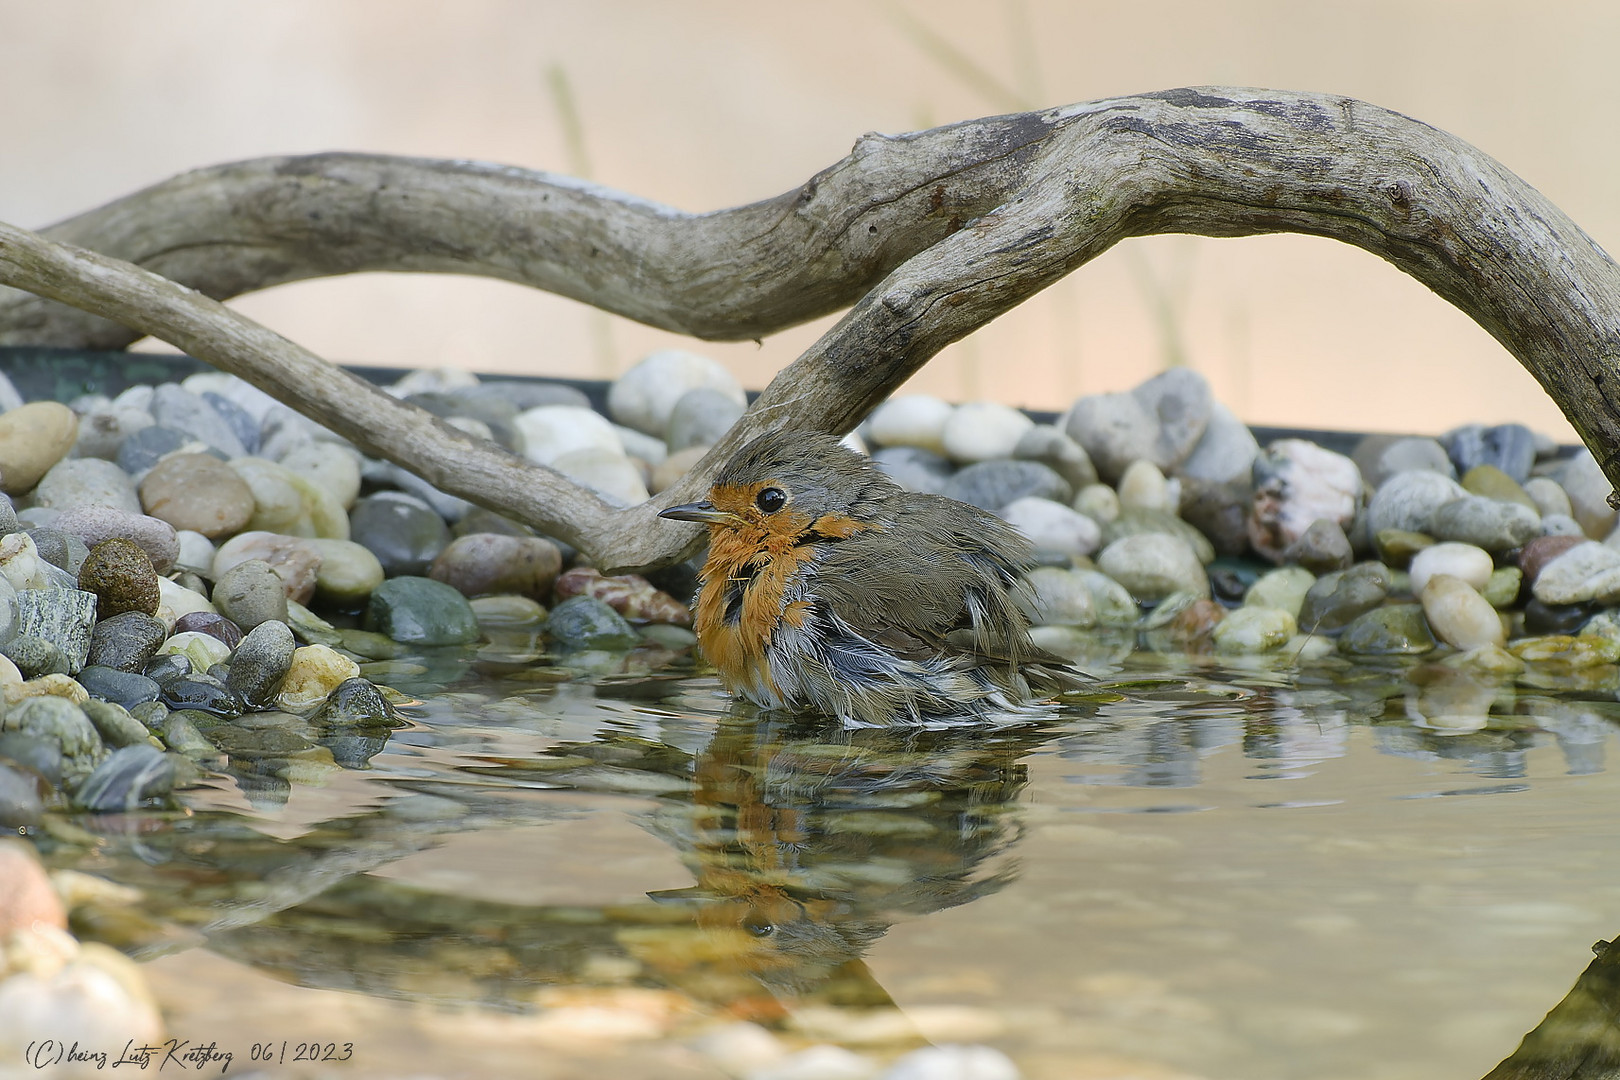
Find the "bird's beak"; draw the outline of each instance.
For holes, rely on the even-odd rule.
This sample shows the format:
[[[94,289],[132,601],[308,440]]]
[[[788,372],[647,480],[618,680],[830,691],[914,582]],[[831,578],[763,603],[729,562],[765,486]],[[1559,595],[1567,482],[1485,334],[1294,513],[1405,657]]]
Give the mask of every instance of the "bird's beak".
[[[660,512],[658,516],[662,518],[691,521],[709,524],[721,524],[733,521],[735,517],[728,512],[717,509],[711,502],[706,500],[698,502],[678,505],[670,507]]]

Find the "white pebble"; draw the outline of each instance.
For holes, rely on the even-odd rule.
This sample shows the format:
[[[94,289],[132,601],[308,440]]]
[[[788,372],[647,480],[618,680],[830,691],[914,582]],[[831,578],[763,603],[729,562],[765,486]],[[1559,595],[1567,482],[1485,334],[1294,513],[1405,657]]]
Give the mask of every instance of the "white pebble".
[[[1436,543],[1413,556],[1409,567],[1410,587],[1413,595],[1420,595],[1430,578],[1437,574],[1446,574],[1461,579],[1474,589],[1482,589],[1487,583],[1494,568],[1491,556],[1484,550],[1473,545],[1455,542]]]
[[[868,420],[867,429],[871,441],[878,446],[911,446],[929,450],[942,455],[946,453],[943,440],[945,425],[956,407],[938,398],[920,393],[890,398],[876,409]]]
[[[1317,578],[1302,567],[1290,565],[1278,568],[1263,575],[1249,588],[1244,597],[1244,606],[1265,607],[1285,611],[1297,620],[1306,594]]]
[[[1082,488],[1073,501],[1073,508],[1100,523],[1108,523],[1117,519],[1121,511],[1120,499],[1114,489],[1105,484],[1097,483]]]
[[[1093,519],[1055,501],[1035,496],[1027,496],[1016,500],[1001,509],[1000,516],[1032,542],[1037,550],[1067,556],[1082,556],[1091,554],[1101,543],[1101,528]]]
[[[550,463],[551,467],[573,480],[595,491],[609,501],[620,506],[628,506],[645,501],[650,496],[641,472],[623,453],[597,448],[583,448],[560,455]]]
[[[33,539],[28,533],[19,531],[0,537],[0,573],[16,590],[43,589],[49,587],[49,579],[45,570],[45,562],[39,555]]]
[[[1505,634],[1501,619],[1485,598],[1464,580],[1449,574],[1438,573],[1431,576],[1421,590],[1420,599],[1426,619],[1438,638],[1457,649],[1466,650],[1488,645],[1505,645]]]
[[[977,401],[960,406],[953,411],[944,424],[942,440],[946,455],[958,462],[970,463],[1011,457],[1021,437],[1034,426],[1034,422],[1022,412],[997,402]]]
[[[539,464],[550,465],[563,455],[574,451],[592,449],[609,451],[623,457],[624,447],[612,423],[590,408],[580,406],[548,405],[525,410],[515,418],[515,424],[524,437],[526,457]]]
[[[1259,653],[1281,648],[1293,638],[1297,631],[1296,619],[1288,611],[1276,608],[1257,606],[1243,606],[1232,611],[1213,629],[1212,636],[1218,652],[1226,654],[1242,654]]]
[[[1549,477],[1530,477],[1523,485],[1524,492],[1534,503],[1543,518],[1552,515],[1573,516],[1573,509],[1568,495],[1558,483]]]
[[[1126,468],[1117,485],[1118,500],[1122,508],[1176,512],[1177,506],[1171,500],[1170,484],[1158,466],[1146,460],[1136,460]]]
[[[608,410],[614,421],[651,435],[663,436],[676,403],[688,391],[699,388],[710,388],[724,393],[740,404],[746,405],[746,392],[725,367],[709,357],[679,349],[654,352],[618,377],[608,391]]]

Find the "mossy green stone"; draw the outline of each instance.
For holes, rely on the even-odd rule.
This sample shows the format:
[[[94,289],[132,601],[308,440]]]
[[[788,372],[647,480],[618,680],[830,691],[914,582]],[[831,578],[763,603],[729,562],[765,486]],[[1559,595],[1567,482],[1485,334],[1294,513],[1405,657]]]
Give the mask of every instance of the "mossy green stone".
[[[1502,501],[1518,503],[1540,514],[1539,508],[1519,484],[1500,468],[1489,464],[1481,464],[1473,467],[1464,474],[1460,481],[1463,488],[1472,494],[1485,496]]]
[[[1437,642],[1423,614],[1421,606],[1416,604],[1397,604],[1378,608],[1358,616],[1345,626],[1339,640],[1340,651],[1355,655],[1413,655],[1429,652],[1436,647]]]
[[[580,650],[622,650],[631,648],[639,643],[640,637],[630,623],[605,603],[592,597],[576,596],[563,601],[551,611],[548,632],[557,643],[566,648]]]
[[[425,577],[403,576],[385,582],[372,592],[366,615],[366,629],[381,633],[396,641],[429,646],[465,644],[479,639],[479,628],[473,610],[465,597],[453,587]]]
[[[1415,554],[1435,543],[1434,538],[1424,533],[1395,529],[1386,529],[1378,532],[1375,537],[1375,544],[1381,561],[1393,568],[1405,568]]]

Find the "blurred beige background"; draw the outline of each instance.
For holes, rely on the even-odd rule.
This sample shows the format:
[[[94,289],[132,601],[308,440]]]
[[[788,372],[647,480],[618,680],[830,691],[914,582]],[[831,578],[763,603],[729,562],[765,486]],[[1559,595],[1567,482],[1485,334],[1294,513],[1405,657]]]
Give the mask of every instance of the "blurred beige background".
[[[900,131],[1010,110],[1190,84],[1236,84],[1346,93],[1408,114],[1470,139],[1538,187],[1611,251],[1620,250],[1620,208],[1614,199],[1620,83],[1614,76],[1620,5],[1589,0],[1527,7],[1495,0],[1379,0],[1328,5],[1275,0],[1064,3],[1057,0],[822,0],[818,4],[650,0],[343,0],[0,1],[0,219],[37,228],[189,168],[245,157],[339,149],[478,159],[573,173],[690,211],[719,208],[781,193],[843,155],[864,131]],[[1361,250],[1305,236],[1225,240],[1167,237],[1126,243],[933,361],[910,385],[945,396],[1060,409],[1077,394],[1127,388],[1178,357],[1209,376],[1218,395],[1253,423],[1435,432],[1464,421],[1524,421],[1565,439],[1571,430],[1538,385],[1483,331],[1418,284]],[[283,287],[236,301],[240,309],[332,360],[603,377],[681,339],[508,284],[462,278],[367,275]],[[754,344],[686,344],[717,357],[757,388],[831,323],[827,319]],[[574,111],[561,104],[551,70],[561,71]]]

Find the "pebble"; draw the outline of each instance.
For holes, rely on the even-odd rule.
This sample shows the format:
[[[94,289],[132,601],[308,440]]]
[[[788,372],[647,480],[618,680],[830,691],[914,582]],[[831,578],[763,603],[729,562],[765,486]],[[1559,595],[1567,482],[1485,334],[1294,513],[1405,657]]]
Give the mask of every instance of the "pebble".
[[[551,611],[547,631],[558,644],[568,649],[620,650],[634,647],[639,641],[639,636],[628,621],[605,602],[589,596],[575,596],[556,605]]]
[[[585,450],[597,450],[621,457],[625,454],[623,443],[609,420],[587,407],[560,405],[546,405],[527,410],[517,415],[514,422],[523,439],[525,456],[538,464],[553,465],[562,455]],[[667,412],[662,427],[646,434],[662,436],[668,423]]]
[[[187,659],[190,672],[208,672],[217,664],[225,663],[231,656],[231,650],[224,642],[212,635],[194,631],[186,631],[171,635],[158,649],[157,656],[178,655]]]
[[[65,758],[93,758],[104,749],[103,741],[81,708],[76,704],[62,697],[53,695],[29,696],[11,706],[0,721],[0,730],[17,731],[47,739],[56,745]]]
[[[1378,556],[1385,564],[1395,569],[1405,569],[1415,555],[1435,543],[1435,539],[1428,534],[1387,528],[1375,534],[1374,543]]]
[[[721,392],[740,405],[746,405],[746,395],[741,386],[725,367],[710,358],[683,350],[669,349],[653,353],[619,376],[609,389],[607,401],[609,414],[614,421],[651,435],[662,435],[677,402],[690,390],[705,387]]]
[[[252,490],[229,465],[207,454],[182,453],[164,459],[148,472],[139,487],[140,500],[147,514],[165,521],[176,529],[190,529],[210,538],[231,535],[246,527],[253,517],[255,506]]]
[[[1464,489],[1470,493],[1519,504],[1535,513],[1539,519],[1541,513],[1540,508],[1519,483],[1500,469],[1490,464],[1479,464],[1468,470],[1461,478],[1460,482]],[[1563,513],[1568,514],[1567,500],[1565,496]]]
[[[1563,515],[1554,514],[1542,516],[1542,536],[1565,536],[1585,538],[1585,531],[1574,518]]]
[[[127,513],[140,513],[141,505],[135,486],[126,472],[114,463],[96,458],[67,458],[53,466],[39,482],[31,499],[35,507],[52,507],[64,510],[79,506],[108,506]]]
[[[1493,570],[1485,585],[1479,591],[1495,609],[1506,609],[1516,603],[1523,587],[1523,572],[1517,567],[1500,567]]]
[[[50,582],[45,569],[48,564],[39,555],[32,537],[27,532],[14,532],[0,537],[0,574],[16,591],[37,590],[47,588]]]
[[[1352,454],[1366,484],[1375,490],[1396,473],[1414,470],[1435,472],[1451,479],[1456,479],[1456,471],[1444,447],[1434,438],[1371,433],[1360,440]]]
[[[1339,650],[1347,654],[1376,656],[1395,655],[1415,655],[1431,651],[1437,643],[1419,604],[1396,604],[1378,607],[1352,619],[1344,628],[1339,638]]]
[[[219,680],[205,673],[191,673],[160,682],[160,701],[172,710],[192,710],[217,717],[234,718],[246,711],[246,704]]]
[[[184,432],[154,424],[132,432],[121,444],[113,460],[118,467],[132,478],[141,479],[164,458],[181,451],[200,453],[208,451],[207,445],[191,438]]]
[[[395,726],[398,722],[395,711],[375,686],[365,678],[357,677],[345,681],[335,688],[315,718],[316,722],[328,727],[379,726]]]
[[[1536,511],[1524,505],[1480,495],[1470,495],[1444,504],[1433,512],[1431,531],[1439,540],[1469,543],[1494,553],[1517,548],[1541,534],[1541,521]]]
[[[670,454],[654,466],[647,486],[650,494],[657,494],[673,486],[703,458],[709,450],[708,446],[698,444]]]
[[[620,425],[614,425],[615,431],[619,436],[626,455],[647,465],[655,467],[668,459],[670,448],[663,440]]]
[[[1089,516],[1100,524],[1106,525],[1119,517],[1122,509],[1118,496],[1113,487],[1099,483],[1090,485],[1082,489],[1076,494],[1072,504],[1074,509]]]
[[[229,422],[203,398],[184,389],[177,384],[166,383],[155,387],[149,409],[157,425],[184,432],[231,458],[245,455],[248,451]]]
[[[212,603],[219,613],[245,631],[250,631],[261,623],[270,620],[285,622],[288,617],[288,595],[281,577],[273,566],[263,560],[251,559],[233,565],[219,577],[212,594]]]
[[[1125,587],[1107,575],[1096,570],[1087,568],[1077,568],[1068,572],[1078,578],[1090,593],[1096,621],[1099,625],[1113,627],[1133,627],[1140,616],[1140,609],[1135,599]]]
[[[256,457],[243,457],[232,461],[229,466],[243,482],[251,494],[252,508],[250,519],[240,527],[251,530],[300,536],[314,536],[315,531],[309,505],[294,473],[280,464]]]
[[[1505,424],[1488,427],[1478,424],[1469,424],[1441,435],[1439,442],[1445,447],[1458,474],[1464,474],[1481,465],[1494,467],[1516,482],[1524,482],[1536,460],[1536,437],[1530,429],[1521,424]]]
[[[1151,510],[1175,513],[1179,501],[1179,484],[1171,484],[1157,466],[1146,460],[1139,460],[1129,465],[1119,479],[1116,489],[1122,510]]]
[[[1533,585],[1548,562],[1575,547],[1586,542],[1585,536],[1551,536],[1533,539],[1521,549],[1517,560],[1527,582]]]
[[[1021,439],[1035,426],[1033,421],[1021,411],[997,402],[980,400],[964,404],[951,411],[944,424],[941,439],[944,455],[959,463],[968,464],[1012,457]]]
[[[207,596],[165,578],[160,578],[158,583],[160,592],[160,605],[156,616],[169,625],[188,614],[198,612],[211,613],[217,611]]]
[[[242,698],[250,708],[265,708],[274,700],[290,669],[297,644],[291,630],[284,622],[267,621],[258,625],[243,638],[231,657],[230,668],[225,680],[226,686]]]
[[[1584,449],[1563,463],[1553,475],[1563,489],[1571,504],[1572,515],[1579,523],[1588,536],[1597,539],[1607,536],[1614,527],[1617,512],[1606,501],[1614,489],[1589,451]]]
[[[1418,469],[1396,473],[1378,487],[1368,505],[1366,526],[1370,535],[1376,536],[1386,530],[1429,533],[1435,509],[1468,494],[1454,480],[1435,472]]]
[[[453,540],[434,560],[427,576],[450,585],[466,596],[512,593],[546,601],[561,569],[562,557],[558,546],[546,538],[503,535],[494,533],[472,533]]]
[[[567,452],[556,457],[548,464],[558,472],[601,496],[610,504],[621,507],[633,505],[645,501],[650,495],[640,469],[624,455],[622,451],[592,447]]]
[[[1494,608],[1472,585],[1460,578],[1444,573],[1436,573],[1418,590],[1423,611],[1433,632],[1440,640],[1457,649],[1464,650],[1490,645],[1504,646],[1506,638],[1501,619]]]
[[[1101,528],[1093,519],[1058,502],[1034,496],[1015,499],[1001,509],[1000,516],[1032,542],[1035,548],[1038,561],[1048,561],[1090,555],[1101,543]]]
[[[1548,605],[1574,604],[1595,601],[1601,604],[1620,603],[1620,552],[1596,541],[1580,542],[1546,561],[1532,581],[1531,589],[1535,598]]]
[[[78,432],[72,454],[84,458],[100,458],[110,461],[115,459],[121,446],[132,434],[154,424],[152,416],[144,409],[112,406],[110,403],[80,415]]]
[[[1264,652],[1280,648],[1296,634],[1298,628],[1294,616],[1284,608],[1253,605],[1247,606],[1229,612],[1214,628],[1211,635],[1218,652],[1232,654],[1248,654]]]
[[[335,689],[348,680],[359,676],[359,667],[356,662],[327,646],[318,644],[296,648],[284,679],[274,701],[276,709],[302,714],[323,705]]]
[[[1273,442],[1256,459],[1253,470],[1254,492],[1248,527],[1250,542],[1259,553],[1279,563],[1315,521],[1326,520],[1345,528],[1354,520],[1362,489],[1360,473],[1352,459],[1298,439],[1283,439]]]
[[[429,646],[463,644],[477,640],[479,633],[476,617],[463,594],[449,584],[423,577],[401,576],[389,580],[372,592],[366,611],[365,629],[383,634],[396,641]]]
[[[301,542],[318,560],[315,570],[314,585],[315,596],[323,602],[341,607],[352,607],[363,601],[384,581],[386,576],[380,561],[368,548],[349,540],[316,537]]]
[[[25,681],[17,686],[7,685],[7,702],[32,697],[55,697],[64,699],[76,705],[83,705],[88,699],[88,694],[80,684],[68,674],[53,672]]]
[[[1013,1061],[997,1049],[982,1045],[961,1045],[948,1043],[915,1050],[901,1057],[882,1073],[878,1080],[1021,1080],[1021,1073]]]
[[[22,675],[31,678],[46,674],[68,674],[70,669],[70,663],[65,652],[56,644],[33,635],[17,634],[1,646],[0,650]]]
[[[24,405],[0,414],[0,490],[10,496],[30,491],[50,469],[67,454],[76,441],[79,420],[70,408],[57,402],[43,401]]]
[[[1201,564],[1206,565],[1214,560],[1215,552],[1212,543],[1190,524],[1170,512],[1141,509],[1124,508],[1117,517],[1102,526],[1103,544],[1107,545],[1123,537],[1148,533],[1162,533],[1177,537],[1189,546]]]
[[[95,595],[97,602],[97,618],[107,619],[129,612],[137,612],[150,616],[156,613],[160,600],[158,576],[144,550],[132,541],[116,537],[100,542],[91,549],[78,574],[78,589]]]
[[[1133,461],[1152,460],[1157,436],[1157,423],[1146,407],[1130,393],[1109,393],[1079,398],[1059,423],[1064,432],[1082,446],[1103,481],[1116,481]]]
[[[1054,425],[1036,424],[1025,431],[1014,447],[1011,455],[1014,459],[1037,461],[1050,467],[1077,491],[1098,481],[1097,473],[1083,447]]]
[[[175,565],[180,553],[180,544],[176,529],[167,522],[144,514],[124,512],[110,507],[76,507],[64,511],[54,520],[54,527],[92,547],[108,539],[121,538],[134,542],[145,551],[155,571],[160,574],[166,573]]]
[[[358,454],[351,448],[327,442],[315,442],[296,447],[280,460],[280,464],[290,472],[326,490],[343,510],[351,508],[357,499],[361,488],[361,474]]]
[[[256,451],[260,437],[259,420],[229,398],[209,390],[197,394],[225,423],[241,444],[245,453],[251,454]]]
[[[364,546],[376,556],[388,577],[423,574],[438,555],[450,543],[450,532],[443,519],[424,502],[416,497],[396,492],[381,492],[359,499],[350,512],[351,540]]]
[[[664,445],[672,452],[695,446],[708,446],[718,442],[744,413],[746,407],[732,395],[710,387],[698,387],[688,391],[679,398],[672,409],[664,433]]]
[[[1535,476],[1525,481],[1521,487],[1527,497],[1531,499],[1543,519],[1552,516],[1559,516],[1573,518],[1573,508],[1568,495],[1557,481],[1545,476]]]
[[[1284,554],[1285,560],[1299,565],[1315,574],[1320,574],[1349,568],[1354,560],[1353,550],[1345,531],[1337,522],[1326,519],[1316,519]]]
[[[1246,487],[1251,477],[1253,465],[1259,453],[1259,446],[1248,426],[1225,406],[1215,401],[1211,406],[1205,430],[1189,456],[1174,470],[1179,477],[1215,485],[1223,485],[1239,481]]]
[[[105,703],[109,702],[130,709],[159,699],[161,689],[155,681],[138,672],[125,671],[103,666],[86,665],[75,678],[91,697]],[[128,741],[107,740],[116,745],[129,745]],[[142,728],[141,733],[144,740],[145,728],[131,718],[131,722]],[[105,738],[107,733],[100,723],[96,725]]]
[[[127,672],[140,672],[168,635],[161,620],[138,611],[129,611],[118,615],[100,619],[93,628],[86,664]]]
[[[1316,582],[1316,578],[1310,571],[1298,566],[1284,566],[1271,571],[1261,576],[1247,591],[1244,598],[1244,606],[1268,608],[1284,611],[1294,618],[1299,616],[1305,598]]]
[[[1087,582],[1079,572],[1059,567],[1037,567],[1024,576],[1030,591],[1022,598],[1025,613],[1035,625],[1093,626],[1098,621],[1095,602]],[[1131,610],[1135,616],[1136,606],[1132,601]]]
[[[1038,497],[1068,504],[1075,493],[1064,479],[1048,466],[1032,461],[997,460],[975,463],[962,468],[947,481],[943,495],[994,513],[1020,498]]]
[[[1202,564],[1190,545],[1179,537],[1164,533],[1153,532],[1126,536],[1112,542],[1097,558],[1098,568],[1120,583],[1140,602],[1155,602],[1177,591],[1186,591],[1205,596],[1209,595],[1209,581]]]
[[[944,494],[953,474],[953,469],[949,460],[933,450],[907,446],[893,446],[876,450],[872,459],[875,465],[898,484],[909,490],[934,494]]]
[[[939,398],[922,394],[892,396],[875,409],[866,422],[865,429],[871,442],[877,447],[916,447],[943,457],[946,453],[943,439],[945,426],[955,407]]]
[[[554,593],[559,602],[574,596],[589,596],[602,601],[629,621],[687,626],[691,625],[692,615],[687,605],[652,585],[644,576],[629,574],[606,577],[593,567],[571,568],[556,579]]]
[[[61,650],[68,662],[67,674],[75,673],[84,666],[89,650],[91,635],[96,618],[97,599],[94,594],[73,589],[51,589],[20,592],[16,599],[18,615],[17,632],[19,637],[30,636],[45,640]]]
[[[1448,542],[1433,545],[1417,553],[1411,560],[1409,574],[1414,595],[1420,594],[1430,577],[1440,573],[1464,580],[1471,588],[1480,589],[1487,584],[1494,568],[1490,554],[1480,547],[1466,543]]]

